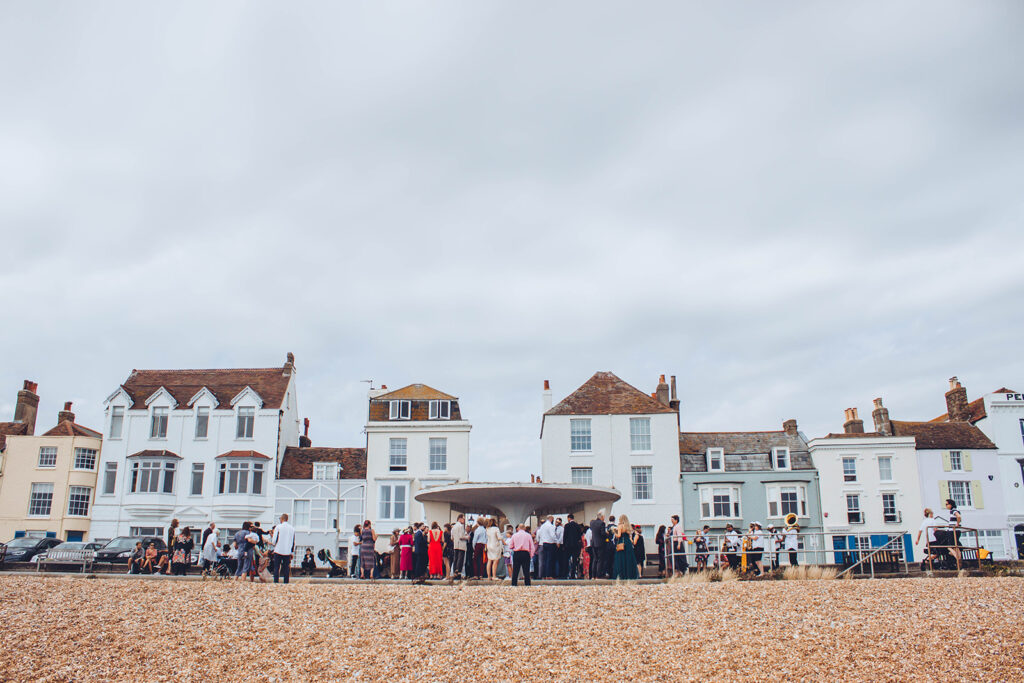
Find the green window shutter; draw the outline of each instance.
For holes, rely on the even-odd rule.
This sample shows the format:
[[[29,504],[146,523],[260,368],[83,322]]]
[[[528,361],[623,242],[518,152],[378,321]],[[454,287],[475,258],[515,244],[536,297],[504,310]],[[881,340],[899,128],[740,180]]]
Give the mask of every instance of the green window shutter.
[[[984,509],[984,503],[982,494],[981,483],[980,481],[975,480],[970,482],[971,487],[972,505],[974,509]]]
[[[962,451],[961,455],[962,459],[963,466],[965,471],[972,471],[972,462],[971,455],[969,451]]]
[[[949,489],[949,481],[939,480],[939,498],[940,496],[939,505],[940,509],[944,505],[945,501],[950,498]]]
[[[951,472],[951,464],[950,453],[947,451],[943,451],[942,454],[943,471],[947,472]]]

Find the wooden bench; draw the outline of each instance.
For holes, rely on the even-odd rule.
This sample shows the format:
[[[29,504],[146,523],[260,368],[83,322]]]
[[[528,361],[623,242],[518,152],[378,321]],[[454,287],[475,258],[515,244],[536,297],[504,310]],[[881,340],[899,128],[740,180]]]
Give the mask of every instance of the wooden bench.
[[[45,557],[38,560],[36,564],[36,569],[38,573],[45,564],[69,565],[68,564],[81,565],[81,570],[84,574],[87,568],[91,571],[94,561],[95,555],[95,551],[90,549],[80,549],[58,550],[51,549],[47,553]]]

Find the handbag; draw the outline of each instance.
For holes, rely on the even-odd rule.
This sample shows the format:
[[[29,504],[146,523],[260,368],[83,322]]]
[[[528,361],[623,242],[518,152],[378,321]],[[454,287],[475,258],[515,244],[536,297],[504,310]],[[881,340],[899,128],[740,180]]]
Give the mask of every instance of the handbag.
[[[625,543],[621,542],[616,545],[616,551],[624,551],[624,544]]]

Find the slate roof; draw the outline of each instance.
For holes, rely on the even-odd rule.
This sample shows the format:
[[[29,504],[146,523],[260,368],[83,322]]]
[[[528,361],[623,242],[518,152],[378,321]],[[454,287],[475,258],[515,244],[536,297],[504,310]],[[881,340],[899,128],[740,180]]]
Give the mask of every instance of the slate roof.
[[[366,448],[295,447],[287,447],[281,465],[279,479],[312,479],[313,473],[313,464],[319,462],[336,462],[342,465],[342,479],[366,479]]]
[[[163,386],[177,401],[177,409],[189,410],[188,401],[204,387],[214,394],[221,408],[229,408],[231,400],[249,385],[261,398],[265,408],[281,408],[291,375],[290,366],[276,368],[153,370],[133,370],[122,386],[134,402],[133,409],[143,409],[148,398]]]
[[[543,415],[578,415],[647,414],[674,413],[673,409],[624,381],[611,372],[597,372],[580,387],[546,412]]]
[[[399,399],[422,400],[457,400],[457,398],[426,385],[417,383],[406,386],[375,397],[375,400],[392,400]]]
[[[77,424],[78,423],[66,419],[61,421],[54,427],[41,436],[79,436],[97,438],[102,438],[102,434],[96,431]]]
[[[789,447],[792,470],[815,470],[806,442],[797,434],[791,434],[784,431],[765,431],[761,432],[722,432],[680,433],[680,472],[707,472],[706,452],[708,448],[723,448],[725,457],[725,472],[773,471],[770,455],[773,447]]]
[[[940,449],[996,449],[995,445],[979,428],[968,422],[906,422],[892,420],[894,436],[914,436],[917,450]]]
[[[982,397],[968,403],[968,410],[969,414],[968,421],[973,424],[988,416],[984,404],[984,398]],[[949,422],[948,412],[935,418],[929,422]],[[1003,387],[991,393],[1020,393],[1004,387]]]
[[[0,451],[4,450],[6,446],[6,436],[23,435],[27,435],[27,431],[28,427],[26,423],[20,422],[0,422]]]

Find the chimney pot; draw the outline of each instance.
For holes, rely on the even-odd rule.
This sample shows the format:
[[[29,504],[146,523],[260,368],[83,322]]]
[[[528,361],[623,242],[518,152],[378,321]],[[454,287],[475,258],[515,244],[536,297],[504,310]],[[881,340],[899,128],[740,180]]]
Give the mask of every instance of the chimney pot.
[[[949,378],[949,389],[952,390],[959,386],[959,382],[957,376],[952,376],[954,377]]]
[[[874,398],[874,409],[872,414],[875,431],[885,436],[893,436],[893,431],[888,409],[883,406],[882,398]]]
[[[14,416],[14,421],[23,423],[27,425],[27,435],[34,435],[39,401],[39,397],[36,392],[38,387],[37,383],[29,380],[24,380],[23,389],[18,392]]]
[[[844,424],[844,432],[848,434],[857,433],[864,433],[863,421],[858,418],[858,411],[856,407],[846,409],[846,420]]]
[[[66,411],[70,411],[72,407],[72,403],[71,401],[67,401],[64,405],[64,410]]]
[[[670,398],[669,387],[665,380],[665,375],[661,374],[659,378],[659,382],[656,388],[656,392],[652,395],[657,401],[668,408],[670,405]]]
[[[550,389],[550,384],[549,380],[544,380],[543,382],[543,386],[545,391],[549,391]]]
[[[665,374],[661,374],[659,378],[659,384],[665,383],[666,379],[666,375]]]

